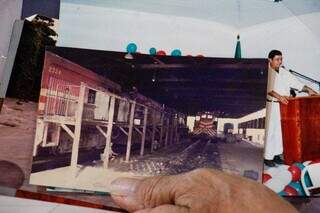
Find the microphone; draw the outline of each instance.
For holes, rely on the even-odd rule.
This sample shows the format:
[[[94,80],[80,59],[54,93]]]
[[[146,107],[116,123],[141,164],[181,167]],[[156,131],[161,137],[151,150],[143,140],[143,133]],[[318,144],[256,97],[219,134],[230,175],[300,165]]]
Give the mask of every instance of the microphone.
[[[300,73],[296,71],[289,69],[285,69],[287,68],[283,65],[280,66],[280,67],[287,70],[292,74],[300,78],[310,82],[318,85],[319,89],[320,87],[320,81],[314,79]]]
[[[293,72],[293,70],[289,69],[288,69],[283,65],[280,66],[280,67],[289,71],[289,72]]]

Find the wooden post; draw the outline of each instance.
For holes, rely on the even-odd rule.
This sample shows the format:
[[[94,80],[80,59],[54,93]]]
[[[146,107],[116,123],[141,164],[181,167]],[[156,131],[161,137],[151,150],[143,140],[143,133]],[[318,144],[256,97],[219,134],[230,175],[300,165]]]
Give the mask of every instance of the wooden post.
[[[79,96],[78,101],[78,108],[76,112],[75,119],[75,126],[74,137],[72,146],[71,163],[71,167],[73,171],[76,171],[78,158],[79,147],[81,131],[82,116],[83,112],[84,104],[85,90],[86,88],[84,83],[81,83],[80,88]]]
[[[177,115],[175,122],[175,142],[178,143],[179,141],[178,127],[179,123],[179,116]]]
[[[148,113],[148,109],[149,108],[145,107],[144,112],[143,128],[142,135],[141,144],[140,155],[143,156],[144,154],[145,139],[146,135],[147,119]]]
[[[151,153],[153,152],[154,148],[155,135],[156,131],[156,112],[157,111],[153,110],[152,123],[152,132],[151,147]]]
[[[169,134],[170,126],[169,128],[170,122],[169,116],[168,118],[167,116],[166,127],[166,133],[165,142],[165,146],[166,148],[168,144]]]
[[[132,135],[133,129],[134,115],[136,102],[133,102],[131,105],[130,117],[129,124],[128,138],[127,143],[126,157],[125,161],[128,162],[129,162],[131,149]]]
[[[53,141],[52,142],[56,145],[58,146],[59,144],[61,130],[61,126],[59,125],[58,125],[56,130],[53,134],[53,140],[52,138]]]
[[[44,147],[47,143],[48,128],[49,124],[48,122],[44,122],[44,127],[43,142]]]
[[[160,126],[161,124],[160,129],[160,134],[159,143],[161,147],[162,145],[163,136],[163,132],[164,118],[164,112],[162,112],[161,115],[161,121]]]
[[[70,90],[68,86],[68,93],[66,103],[67,101],[66,105],[65,116],[68,117],[69,104],[70,98]]]
[[[170,120],[171,118],[171,123],[170,121],[171,124],[169,138],[169,144],[171,145],[173,142],[174,130],[173,132],[174,128],[174,118],[171,116]]]
[[[106,134],[106,144],[103,155],[104,157],[103,162],[103,166],[104,168],[108,168],[109,158],[111,147],[111,140],[113,125],[113,120],[115,108],[115,98],[116,97],[112,96],[110,101],[110,105],[108,115],[107,133]]]

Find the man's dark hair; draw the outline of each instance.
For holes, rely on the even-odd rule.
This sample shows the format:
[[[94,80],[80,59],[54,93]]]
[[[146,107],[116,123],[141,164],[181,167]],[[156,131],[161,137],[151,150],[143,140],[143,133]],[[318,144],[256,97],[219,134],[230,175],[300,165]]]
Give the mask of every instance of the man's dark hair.
[[[277,50],[271,50],[268,55],[269,60],[270,59],[272,59],[277,55],[282,55],[281,51]]]

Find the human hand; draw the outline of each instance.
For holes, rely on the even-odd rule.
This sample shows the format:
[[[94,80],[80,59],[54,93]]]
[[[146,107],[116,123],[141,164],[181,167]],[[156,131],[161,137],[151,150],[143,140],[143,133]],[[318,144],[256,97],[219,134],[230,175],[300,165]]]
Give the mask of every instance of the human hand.
[[[317,96],[320,95],[316,92],[312,90],[309,92],[309,96]]]
[[[283,104],[287,105],[289,102],[290,97],[286,96],[279,96],[278,99],[278,101],[282,103]]]
[[[263,185],[256,182],[240,176],[232,175],[219,171],[211,169],[195,169],[197,170],[182,174],[170,176],[160,176],[144,178],[145,179],[123,178],[117,179],[111,183],[111,195],[114,202],[124,209],[130,212],[143,213],[203,213],[210,212],[221,213],[230,212],[234,213],[241,212],[279,212],[286,213],[297,212],[291,205],[275,193]]]

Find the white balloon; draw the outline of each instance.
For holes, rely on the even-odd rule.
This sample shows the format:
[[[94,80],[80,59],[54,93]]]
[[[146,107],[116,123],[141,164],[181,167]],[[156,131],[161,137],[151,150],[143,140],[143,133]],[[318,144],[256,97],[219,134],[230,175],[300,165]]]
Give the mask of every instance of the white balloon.
[[[275,192],[278,193],[283,190],[286,185],[287,184],[282,183],[282,181],[278,179],[271,179],[264,184],[266,186]]]
[[[289,184],[292,180],[292,174],[287,170],[281,170],[279,174],[278,174],[276,178],[280,180],[284,185],[285,183],[285,186]]]
[[[282,171],[283,170],[288,170],[289,166],[287,165],[279,165],[277,168],[277,169]]]
[[[279,173],[278,169],[275,167],[271,167],[269,168],[265,170],[264,169],[264,173],[269,174],[272,178],[276,178],[276,177]]]
[[[309,165],[312,161],[307,161],[303,162],[303,165],[305,166]]]

